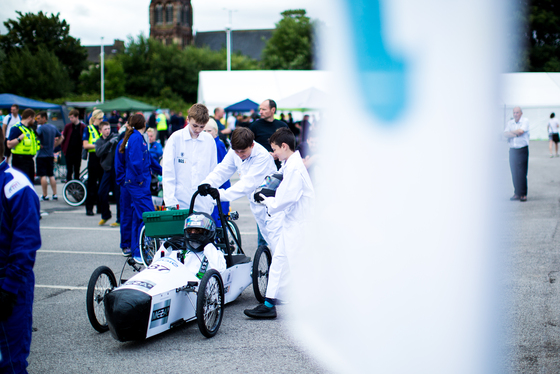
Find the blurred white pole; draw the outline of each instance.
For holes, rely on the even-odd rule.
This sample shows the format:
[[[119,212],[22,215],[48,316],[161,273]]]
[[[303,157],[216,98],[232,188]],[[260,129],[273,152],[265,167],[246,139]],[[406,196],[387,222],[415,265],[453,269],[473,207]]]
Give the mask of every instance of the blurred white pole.
[[[231,24],[227,24],[229,25],[226,25],[226,35],[227,41],[226,39],[227,51],[227,71],[231,71]],[[231,15],[231,10],[230,13]]]
[[[100,48],[101,50],[100,54],[100,58],[101,80],[101,103],[105,102],[104,101],[104,48],[103,41],[104,37],[101,37],[101,44]]]

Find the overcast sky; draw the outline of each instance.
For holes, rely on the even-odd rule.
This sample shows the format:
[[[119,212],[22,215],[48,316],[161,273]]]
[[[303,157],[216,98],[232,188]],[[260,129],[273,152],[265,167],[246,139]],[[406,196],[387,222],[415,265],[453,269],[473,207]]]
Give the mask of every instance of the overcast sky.
[[[4,34],[7,31],[3,24],[7,19],[17,19],[16,11],[37,13],[41,11],[49,13],[60,13],[60,18],[66,20],[70,26],[70,34],[74,37],[81,39],[82,45],[99,45],[102,35],[106,44],[112,44],[113,39],[127,40],[128,36],[137,37],[141,32],[149,36],[149,8],[150,0],[0,0],[1,4],[0,9],[0,33]],[[254,0],[192,0],[195,31],[208,31],[223,30],[228,22],[228,11],[223,8],[232,9],[232,29],[253,29],[274,28],[276,23],[281,19],[281,12],[288,9],[305,9],[309,17],[324,20],[322,2],[309,0],[288,0],[267,2]]]

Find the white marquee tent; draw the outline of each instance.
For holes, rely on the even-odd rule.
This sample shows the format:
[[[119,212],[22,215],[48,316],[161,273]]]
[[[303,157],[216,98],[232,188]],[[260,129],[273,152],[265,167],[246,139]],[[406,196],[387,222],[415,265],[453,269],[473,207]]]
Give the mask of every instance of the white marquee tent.
[[[548,139],[547,125],[550,118],[550,115],[553,111],[557,117],[560,116],[560,73],[509,73],[502,75],[502,82],[501,103],[503,110],[503,127],[512,117],[512,111],[515,106],[521,106],[523,113],[523,117],[528,118],[530,126],[530,135],[531,139]]]
[[[279,70],[269,71],[255,70],[253,71],[201,71],[199,75],[198,96],[198,102],[206,105],[211,111],[216,107],[224,107],[248,98],[259,104],[268,98],[277,101],[312,87],[326,92],[330,72],[313,70],[309,71],[285,71]]]

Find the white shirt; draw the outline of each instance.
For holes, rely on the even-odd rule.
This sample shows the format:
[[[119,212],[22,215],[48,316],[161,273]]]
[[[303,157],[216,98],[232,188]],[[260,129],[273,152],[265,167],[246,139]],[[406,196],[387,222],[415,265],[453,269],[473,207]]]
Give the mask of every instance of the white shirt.
[[[228,126],[227,128],[231,129],[233,131],[235,128],[236,121],[236,117],[234,115],[230,115],[227,120],[227,124]]]
[[[214,269],[221,273],[226,270],[226,263],[225,259],[224,254],[220,251],[211,243],[208,243],[205,247],[203,252],[198,252],[198,253],[190,251],[185,255],[184,264],[191,274],[197,274],[200,269],[205,256],[208,260],[208,265],[207,270]]]
[[[508,141],[510,148],[514,148],[518,149],[529,145],[529,123],[528,119],[521,117],[518,123],[513,119],[508,122],[503,132],[508,132],[521,129],[525,132],[521,135],[513,138],[508,138]]]
[[[559,123],[557,118],[551,118],[548,125],[548,132],[551,133],[559,133],[559,131],[560,123]]]
[[[166,143],[162,160],[163,173],[162,178],[165,205],[170,206],[179,205],[180,209],[188,209],[192,196],[204,179],[217,166],[217,153],[215,141],[210,134],[204,132],[200,133],[197,139],[191,138],[188,125],[187,127],[173,133]],[[198,196],[195,202],[195,211],[211,214],[213,210],[212,198],[208,196],[204,197]]]
[[[11,113],[5,116],[4,115],[3,124],[7,125],[6,130],[6,138],[9,136],[11,128],[16,124],[21,121],[21,115],[13,116]]]

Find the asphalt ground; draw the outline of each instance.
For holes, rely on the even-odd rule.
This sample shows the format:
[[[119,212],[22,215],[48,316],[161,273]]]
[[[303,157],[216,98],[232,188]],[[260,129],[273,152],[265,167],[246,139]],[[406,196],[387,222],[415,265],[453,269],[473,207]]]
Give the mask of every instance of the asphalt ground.
[[[133,273],[119,250],[120,230],[108,226],[114,219],[105,226],[99,226],[100,215],[85,216],[85,207],[71,207],[61,198],[62,184],[58,184],[59,201],[40,202],[44,216],[41,221],[42,248],[38,251],[34,270],[36,279],[32,341],[28,373],[193,373],[197,372],[230,373],[327,373],[302,349],[288,333],[281,305],[277,307],[279,316],[276,320],[252,320],[243,315],[243,310],[257,305],[251,285],[233,302],[226,305],[222,324],[217,335],[209,340],[199,332],[196,320],[146,340],[133,342],[118,342],[108,333],[99,334],[90,326],[86,311],[86,290],[90,276],[97,267],[103,265],[110,267],[118,278],[124,265],[124,279],[129,278]],[[246,198],[232,203],[232,208],[241,214],[237,222],[240,229],[245,253],[252,257],[257,247],[256,225]],[[111,205],[114,218],[116,215],[115,206]],[[34,186],[39,194],[41,187]]]
[[[508,339],[507,346],[508,350],[507,363],[508,371],[514,373],[560,373],[560,181],[560,158],[549,158],[548,141],[531,141],[529,151],[528,190],[528,202],[510,201],[507,198],[514,194],[507,159],[507,148],[504,149],[504,157],[501,163],[509,180],[504,193],[500,206],[505,218],[502,240],[508,273],[505,279],[506,291],[509,292],[510,304],[507,308]]]

